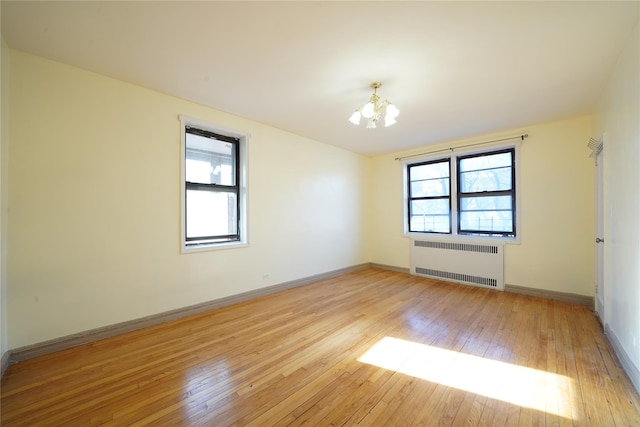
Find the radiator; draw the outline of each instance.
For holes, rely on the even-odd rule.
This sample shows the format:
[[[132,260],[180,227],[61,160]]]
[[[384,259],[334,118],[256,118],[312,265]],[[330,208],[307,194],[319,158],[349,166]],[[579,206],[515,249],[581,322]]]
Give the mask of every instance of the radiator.
[[[421,240],[411,240],[411,260],[410,264],[411,274],[442,279],[455,282],[493,289],[504,290],[504,266],[503,245],[448,242]]]

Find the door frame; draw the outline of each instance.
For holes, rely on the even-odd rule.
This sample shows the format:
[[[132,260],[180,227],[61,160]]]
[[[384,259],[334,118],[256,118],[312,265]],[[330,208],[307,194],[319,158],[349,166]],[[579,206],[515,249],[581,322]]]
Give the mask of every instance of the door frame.
[[[598,154],[595,158],[595,191],[596,225],[594,241],[595,247],[595,270],[596,278],[595,301],[595,310],[603,325],[605,324],[606,304],[605,256],[605,230],[604,226],[605,218],[604,166],[604,141],[605,136],[603,133],[600,138],[600,142],[603,146],[602,150]],[[599,243],[597,239],[603,239]]]

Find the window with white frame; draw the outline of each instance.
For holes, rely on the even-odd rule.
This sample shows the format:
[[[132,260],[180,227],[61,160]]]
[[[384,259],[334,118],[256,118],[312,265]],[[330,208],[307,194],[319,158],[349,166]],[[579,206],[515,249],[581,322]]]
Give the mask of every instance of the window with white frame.
[[[245,144],[245,137],[183,120],[182,156],[183,162],[182,184],[183,192],[182,232],[183,250],[225,247],[245,242],[244,181],[244,156],[242,151]]]
[[[405,164],[406,234],[419,233],[425,234],[515,239],[517,234],[516,171],[516,148],[512,147],[426,159]]]

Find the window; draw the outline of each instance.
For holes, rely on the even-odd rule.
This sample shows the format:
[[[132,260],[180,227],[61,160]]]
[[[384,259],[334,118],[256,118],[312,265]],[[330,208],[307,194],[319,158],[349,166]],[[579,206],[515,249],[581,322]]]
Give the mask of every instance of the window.
[[[447,159],[408,165],[409,189],[409,203],[408,207],[409,217],[409,231],[418,232],[451,233],[450,161]]]
[[[416,233],[424,233],[459,236],[476,236],[515,239],[517,222],[516,211],[516,146],[492,151],[469,153],[407,163],[405,187],[406,201],[406,215],[405,234]],[[454,190],[455,197],[450,196]]]
[[[515,192],[514,185],[515,181],[514,150],[510,149],[504,151],[463,156],[457,158],[458,182],[458,234],[473,234],[493,236],[515,236],[514,219]]]
[[[243,155],[244,137],[195,124],[183,120],[183,222],[183,250],[222,247],[245,242],[244,217]]]

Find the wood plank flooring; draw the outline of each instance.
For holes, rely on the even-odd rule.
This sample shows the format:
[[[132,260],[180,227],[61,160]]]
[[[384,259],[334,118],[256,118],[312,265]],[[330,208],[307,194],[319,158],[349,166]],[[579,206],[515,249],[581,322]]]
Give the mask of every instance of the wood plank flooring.
[[[3,426],[87,426],[91,425],[230,426],[342,425],[355,426],[640,426],[640,400],[608,344],[595,317],[586,307],[415,277],[405,274],[371,268],[197,315],[18,363],[9,367],[1,384],[1,421]]]

